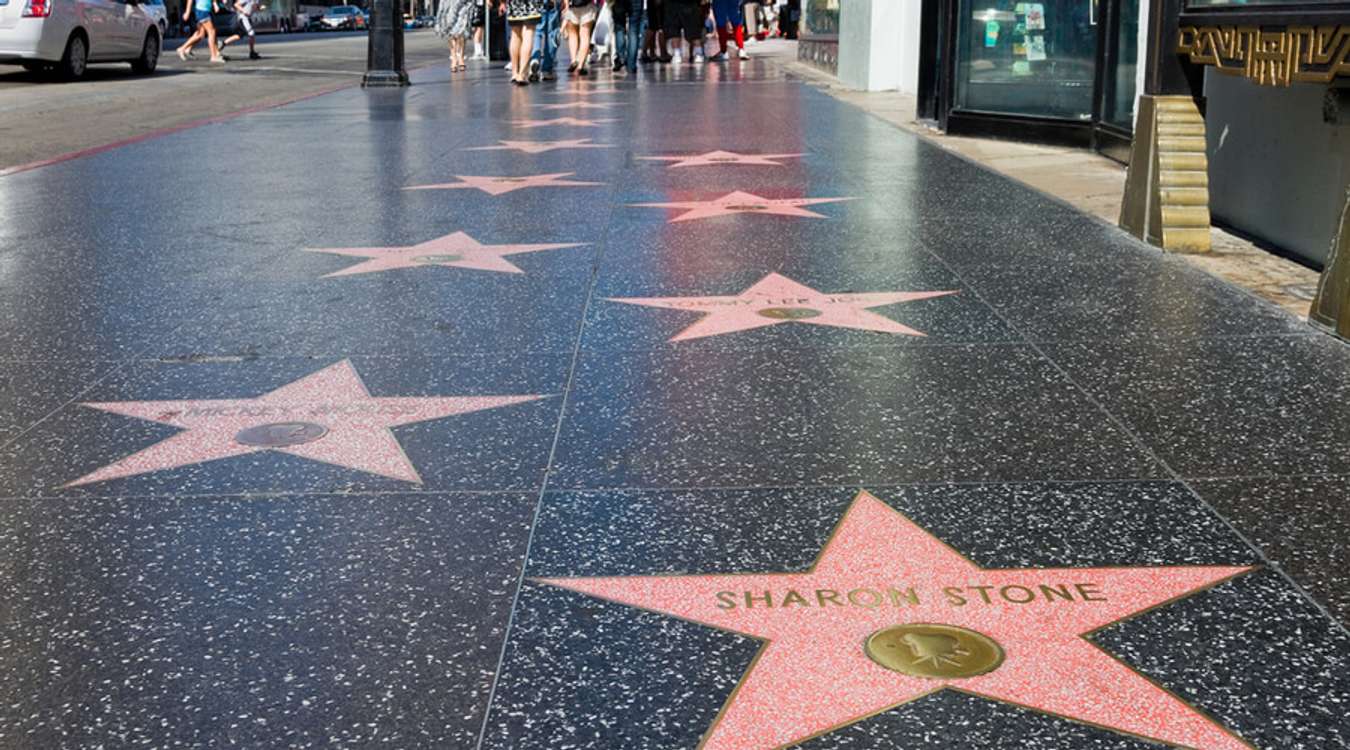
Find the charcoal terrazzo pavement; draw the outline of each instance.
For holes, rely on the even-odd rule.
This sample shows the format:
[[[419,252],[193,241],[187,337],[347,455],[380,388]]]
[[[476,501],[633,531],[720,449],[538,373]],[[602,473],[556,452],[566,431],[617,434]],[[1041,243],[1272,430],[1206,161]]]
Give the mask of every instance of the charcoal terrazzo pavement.
[[[869,117],[760,62],[645,70],[638,78],[510,88],[494,65],[452,77],[443,67],[418,70],[408,91],[347,90],[0,179],[0,282],[0,602],[0,748],[234,747],[669,750],[698,747],[756,660],[757,638],[559,588],[542,579],[806,572],[863,491],[984,569],[1222,567],[1251,571],[1116,622],[1087,636],[1099,649],[1260,750],[1350,749],[1350,587],[1346,570],[1350,349],[1255,298],[1177,263],[1114,229]],[[176,428],[85,404],[253,399],[345,361],[373,400],[528,395],[534,400],[396,426],[387,433],[421,481],[407,481],[296,453],[263,450],[74,486],[69,483],[174,436]],[[945,689],[788,744],[810,750],[981,748],[1135,749],[1159,743],[1039,710]],[[826,293],[955,291],[871,310],[924,336],[787,323],[672,342],[700,313],[616,303],[615,298],[735,296],[772,272]],[[462,231],[485,244],[580,243],[575,247],[511,257],[521,274],[433,266],[323,279],[356,261],[305,248],[404,246]],[[677,211],[630,204],[713,200],[736,190],[771,198],[853,197],[810,207],[824,218],[742,214],[671,223]],[[599,185],[526,188],[494,197],[479,190],[404,190],[467,176],[562,174]],[[637,158],[714,152],[796,154],[777,166],[681,166]],[[485,145],[584,138],[603,146],[528,153]],[[523,129],[512,122],[570,116],[598,123]],[[333,389],[304,394],[305,409],[343,407]],[[784,686],[784,696],[832,701],[807,684]],[[607,109],[541,108],[583,101],[614,103]],[[111,196],[137,196],[116,211],[99,210]]]

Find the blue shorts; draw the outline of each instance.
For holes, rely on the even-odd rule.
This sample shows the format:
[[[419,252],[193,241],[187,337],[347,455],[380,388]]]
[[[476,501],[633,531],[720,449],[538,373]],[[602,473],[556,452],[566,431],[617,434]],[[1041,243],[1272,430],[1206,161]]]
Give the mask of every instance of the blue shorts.
[[[211,20],[211,15],[210,11],[194,10],[195,21],[199,24],[205,21]]]

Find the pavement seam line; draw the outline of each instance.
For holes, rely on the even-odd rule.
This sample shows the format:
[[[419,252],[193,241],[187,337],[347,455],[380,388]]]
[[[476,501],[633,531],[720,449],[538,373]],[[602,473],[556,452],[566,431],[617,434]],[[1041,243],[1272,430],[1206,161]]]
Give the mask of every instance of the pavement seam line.
[[[608,244],[618,201],[619,180],[615,180],[610,191],[609,212],[604,216],[603,232],[598,239],[585,302],[582,307],[576,331],[576,339],[559,407],[559,413],[527,537],[519,574],[514,590],[490,689],[484,705],[484,715],[474,750],[482,750],[490,724],[491,714],[502,676],[520,599],[527,576],[528,566],[535,536],[545,497],[549,492],[549,481],[566,420],[587,326],[587,317],[594,297],[600,270]]]

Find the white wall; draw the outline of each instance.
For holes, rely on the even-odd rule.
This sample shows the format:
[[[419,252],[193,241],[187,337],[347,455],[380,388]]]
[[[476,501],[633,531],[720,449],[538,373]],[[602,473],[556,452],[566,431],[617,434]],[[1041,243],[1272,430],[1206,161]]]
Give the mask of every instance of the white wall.
[[[910,94],[917,94],[921,11],[920,0],[848,0],[841,4],[840,19],[838,79],[849,88],[872,91],[895,90]]]
[[[1296,83],[1288,88],[1260,86],[1245,79],[1209,71],[1205,80],[1207,134],[1212,214],[1220,220],[1299,255],[1321,262],[1325,258],[1341,211],[1350,174],[1350,111],[1342,115],[1346,124],[1325,124],[1321,113],[1326,86]]]

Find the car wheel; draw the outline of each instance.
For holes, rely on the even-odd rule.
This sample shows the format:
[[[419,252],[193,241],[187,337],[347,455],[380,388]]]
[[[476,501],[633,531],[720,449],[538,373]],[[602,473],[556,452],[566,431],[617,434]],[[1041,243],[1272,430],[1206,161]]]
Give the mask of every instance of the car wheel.
[[[76,32],[69,38],[62,57],[57,66],[58,73],[63,80],[74,81],[82,78],[87,68],[88,50],[86,40],[82,33]]]
[[[153,73],[157,67],[161,46],[159,35],[152,30],[147,32],[140,57],[132,61],[132,69],[136,74],[145,75]]]

